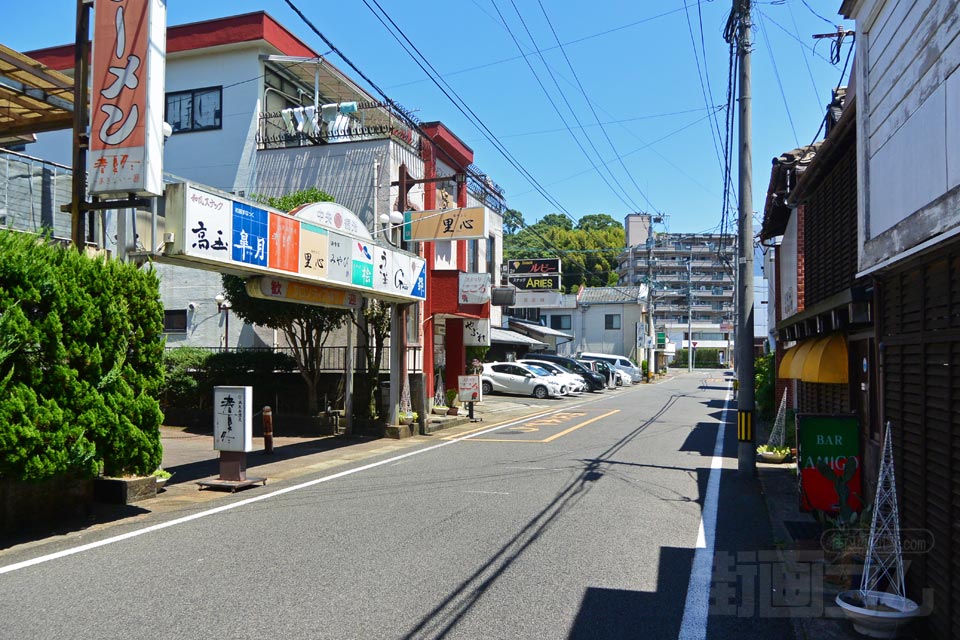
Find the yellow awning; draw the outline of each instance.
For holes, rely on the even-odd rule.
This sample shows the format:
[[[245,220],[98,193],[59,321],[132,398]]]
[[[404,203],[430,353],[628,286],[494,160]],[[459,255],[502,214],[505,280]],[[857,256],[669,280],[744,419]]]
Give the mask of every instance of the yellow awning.
[[[802,365],[802,372],[800,378],[803,382],[846,384],[849,378],[848,369],[848,354],[845,337],[839,334],[836,334],[816,340],[804,359]]]
[[[791,365],[798,350],[796,346],[785,351],[780,363],[778,370],[778,377],[783,378],[791,378],[790,373]]]
[[[796,352],[791,362],[788,373],[782,377],[801,379],[804,363],[808,353],[810,352],[817,341],[816,339],[809,339],[793,349]]]

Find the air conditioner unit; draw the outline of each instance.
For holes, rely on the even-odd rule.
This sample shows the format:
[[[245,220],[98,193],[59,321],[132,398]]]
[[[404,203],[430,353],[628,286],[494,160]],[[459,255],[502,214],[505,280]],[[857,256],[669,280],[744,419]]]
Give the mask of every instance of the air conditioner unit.
[[[517,289],[514,287],[493,287],[491,290],[491,304],[494,306],[514,306],[516,299],[516,295]]]

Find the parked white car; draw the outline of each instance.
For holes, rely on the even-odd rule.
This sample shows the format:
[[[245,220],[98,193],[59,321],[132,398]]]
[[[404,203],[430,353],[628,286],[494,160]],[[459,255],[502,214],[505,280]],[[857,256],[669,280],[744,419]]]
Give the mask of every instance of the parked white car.
[[[549,397],[560,397],[562,385],[545,370],[538,367],[511,362],[502,362],[498,363],[484,363],[481,377],[482,393],[487,394],[494,392],[528,395],[541,399]]]
[[[631,361],[624,356],[609,354],[584,352],[580,354],[579,359],[586,360],[602,361],[605,362],[619,371],[627,373],[634,382],[640,382],[642,377],[642,370]]]
[[[518,361],[518,363],[537,366],[549,372],[558,379],[562,381],[567,388],[567,393],[582,393],[586,388],[586,382],[582,376],[572,372],[558,364],[542,360],[525,358]]]

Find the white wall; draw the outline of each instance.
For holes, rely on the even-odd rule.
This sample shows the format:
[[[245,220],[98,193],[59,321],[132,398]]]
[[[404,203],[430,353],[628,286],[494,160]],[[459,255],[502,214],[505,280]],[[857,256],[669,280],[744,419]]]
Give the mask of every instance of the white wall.
[[[957,1],[902,0],[894,2],[864,0],[850,11],[857,23],[856,95],[858,131],[861,269],[868,268],[930,238],[960,225],[960,76],[960,24]]]
[[[221,114],[222,129],[176,133],[165,143],[164,170],[228,192],[249,191],[253,184],[253,173],[256,151],[256,134],[258,123],[259,100],[263,90],[263,67],[258,55],[267,51],[256,48],[243,48],[220,52],[202,51],[196,54],[174,55],[167,59],[166,93],[222,85]]]

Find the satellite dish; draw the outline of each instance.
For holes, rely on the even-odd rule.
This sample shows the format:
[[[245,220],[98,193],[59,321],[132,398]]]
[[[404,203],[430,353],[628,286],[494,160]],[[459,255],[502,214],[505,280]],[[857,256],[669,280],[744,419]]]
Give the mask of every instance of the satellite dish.
[[[361,219],[350,210],[339,204],[331,202],[318,202],[301,205],[288,213],[299,219],[318,224],[324,227],[352,235],[363,239],[372,240],[371,234]]]

